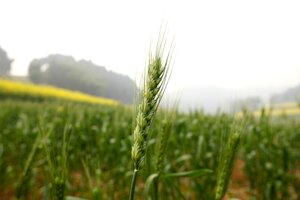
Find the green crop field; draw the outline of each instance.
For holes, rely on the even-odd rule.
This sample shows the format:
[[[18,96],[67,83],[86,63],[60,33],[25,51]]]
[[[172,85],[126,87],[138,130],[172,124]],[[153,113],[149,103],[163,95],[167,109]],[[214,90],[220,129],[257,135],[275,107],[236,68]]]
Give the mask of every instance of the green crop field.
[[[124,199],[128,198],[132,166],[130,154],[131,150],[131,139],[133,119],[132,109],[121,106],[114,107],[73,103],[60,103],[52,101],[41,102],[23,101],[10,99],[0,101],[0,178],[0,199],[16,199],[17,194],[23,199],[48,199],[50,195],[50,169],[44,145],[51,147],[51,154],[58,164],[61,159],[61,149],[63,134],[68,128],[67,165],[68,169],[66,176],[67,181],[65,195],[81,197],[87,199]],[[282,118],[281,123],[272,124],[270,116],[262,114],[258,119],[248,115],[246,124],[243,130],[237,165],[242,165],[241,175],[233,173],[227,196],[243,199],[295,199],[299,199],[300,173],[300,124],[288,118]],[[176,113],[172,118],[169,140],[163,165],[163,171],[170,173],[181,172],[202,169],[211,169],[213,173],[198,177],[182,177],[166,179],[159,183],[159,199],[210,199],[216,183],[216,173],[219,161],[219,156],[223,138],[229,134],[233,118],[224,114],[218,114],[214,116],[206,115],[200,112],[186,114]],[[165,113],[160,112],[152,125],[151,134],[148,145],[147,162],[138,179],[136,192],[138,199],[144,199],[144,185],[148,177],[154,170],[158,137],[164,124]],[[242,188],[243,194],[236,188]]]

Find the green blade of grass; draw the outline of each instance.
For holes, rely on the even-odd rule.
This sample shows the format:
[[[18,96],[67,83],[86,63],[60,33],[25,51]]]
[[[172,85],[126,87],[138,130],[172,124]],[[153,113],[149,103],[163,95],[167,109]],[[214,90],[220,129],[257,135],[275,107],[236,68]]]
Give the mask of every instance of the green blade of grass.
[[[213,171],[209,169],[198,169],[200,170],[195,170],[184,172],[172,173],[168,173],[162,176],[162,178],[174,178],[179,177],[177,178],[184,177],[190,177],[194,178],[207,175],[213,173]]]

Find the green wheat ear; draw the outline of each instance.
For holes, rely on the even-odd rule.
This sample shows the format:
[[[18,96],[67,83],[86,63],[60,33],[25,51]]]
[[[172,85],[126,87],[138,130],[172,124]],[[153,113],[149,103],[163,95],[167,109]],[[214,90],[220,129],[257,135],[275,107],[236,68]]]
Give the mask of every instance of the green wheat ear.
[[[155,170],[157,174],[158,172],[159,176],[163,171],[164,165],[163,167],[165,155],[171,130],[171,123],[166,119],[165,118],[162,122],[162,127],[159,134],[159,138],[157,146],[157,152]],[[170,115],[169,117],[174,117]]]
[[[137,173],[143,165],[146,149],[148,138],[148,130],[152,122],[157,110],[161,100],[167,84],[169,76],[168,75],[170,62],[172,53],[172,48],[169,52],[165,58],[163,54],[166,42],[163,34],[158,43],[155,55],[150,54],[148,62],[147,70],[143,88],[142,93],[141,101],[137,108],[136,123],[133,133],[133,142],[131,151],[131,155],[133,163],[134,168],[132,181],[130,193],[130,200],[134,199],[134,190]]]
[[[219,165],[219,169],[218,173],[216,191],[215,196],[215,200],[221,200],[224,196],[227,189],[231,174],[236,154],[237,154],[238,147],[240,140],[240,133],[238,132],[233,132],[235,133],[230,134],[229,139],[227,143],[225,151],[221,156],[221,161]]]
[[[166,85],[168,79],[169,63],[171,53],[170,51],[165,61],[163,61],[163,42],[161,42],[156,51],[157,51],[154,57],[150,55],[150,58],[148,64],[148,68],[146,77],[144,81],[144,85],[142,93],[142,98],[137,110],[136,125],[133,134],[133,142],[132,146],[131,155],[133,163],[135,170],[139,170],[142,165],[145,154],[148,137],[148,130],[151,124],[156,113],[158,107],[163,95]]]
[[[57,177],[56,177],[54,181],[55,193],[56,200],[64,200],[65,192],[65,180],[61,178]]]

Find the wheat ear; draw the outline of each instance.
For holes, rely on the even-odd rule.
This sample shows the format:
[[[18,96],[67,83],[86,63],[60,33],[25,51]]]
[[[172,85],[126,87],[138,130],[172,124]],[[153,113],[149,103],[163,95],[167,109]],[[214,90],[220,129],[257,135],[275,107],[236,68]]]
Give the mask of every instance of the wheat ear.
[[[215,200],[221,200],[225,194],[225,193],[227,189],[231,174],[236,154],[237,154],[238,147],[240,140],[240,133],[236,132],[235,132],[231,134],[230,134],[229,138],[224,154],[221,155],[221,161],[219,165],[219,169],[218,173],[216,191],[215,196]]]
[[[143,88],[141,101],[137,109],[136,124],[133,134],[133,142],[132,146],[131,155],[133,162],[134,169],[130,193],[130,199],[133,200],[134,198],[134,191],[137,174],[141,167],[142,167],[146,151],[147,142],[148,138],[148,130],[152,122],[165,90],[168,79],[169,63],[171,56],[171,50],[168,54],[165,61],[163,61],[163,51],[165,46],[165,42],[162,36],[162,40],[158,44],[155,55],[154,56],[150,55],[148,63],[148,67],[145,79]]]

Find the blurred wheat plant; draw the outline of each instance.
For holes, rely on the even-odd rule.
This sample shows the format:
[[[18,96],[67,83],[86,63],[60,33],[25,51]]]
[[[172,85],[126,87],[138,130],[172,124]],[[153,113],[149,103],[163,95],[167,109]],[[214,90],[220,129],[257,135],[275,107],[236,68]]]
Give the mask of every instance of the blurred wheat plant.
[[[101,190],[98,188],[102,188],[100,186],[100,173],[101,175],[99,168],[94,166],[95,175],[96,179],[96,184],[93,183],[93,180],[91,174],[91,170],[86,161],[82,158],[81,160],[87,179],[90,191],[90,199],[93,200],[101,200],[103,199]]]
[[[130,200],[134,200],[134,194],[136,182],[137,174],[142,167],[146,151],[147,142],[148,138],[148,132],[161,100],[168,82],[168,75],[170,63],[172,55],[172,48],[168,53],[165,59],[164,59],[163,55],[166,42],[162,36],[158,42],[155,55],[150,54],[148,62],[148,66],[145,78],[144,79],[144,85],[143,87],[141,101],[137,108],[136,123],[135,128],[133,132],[133,141],[131,153],[134,168],[130,192]]]
[[[18,182],[18,183],[15,194],[17,199],[19,199],[23,196],[26,198],[29,188],[29,183],[31,176],[34,160],[35,157],[43,141],[48,139],[49,135],[51,132],[52,131],[48,131],[47,134],[41,135],[41,133],[39,132],[35,139],[34,143],[30,152],[26,160],[22,174],[21,178]]]
[[[177,179],[184,178],[182,177],[189,178],[197,178],[208,175],[210,175],[214,172],[212,170],[203,168],[201,169],[196,169],[188,171],[178,172],[172,172],[167,170],[165,166],[166,153],[169,141],[170,136],[172,132],[173,127],[172,123],[176,117],[177,110],[167,113],[163,121],[162,122],[160,130],[158,134],[158,140],[156,149],[155,154],[156,152],[155,161],[155,172],[150,175],[147,179],[145,184],[144,195],[146,200],[150,200],[167,199],[171,197],[173,199],[185,199],[184,194],[180,191],[180,187],[178,187],[178,183],[176,186]],[[159,183],[161,183],[162,187],[159,187]],[[159,188],[160,192],[161,195],[159,195]]]
[[[153,185],[154,190],[152,194],[152,198],[157,200],[158,198],[158,182],[159,176],[163,173],[164,169],[164,165],[165,155],[171,130],[171,123],[166,119],[165,118],[162,122],[162,126],[159,133],[158,138],[158,140],[156,149],[155,168],[155,173],[149,176],[145,184],[145,199],[151,199],[150,190],[152,183]],[[168,116],[171,117],[173,116]]]
[[[56,138],[52,141],[46,139],[43,143],[50,170],[50,176],[51,184],[50,182],[51,193],[52,199],[57,200],[64,200],[65,198],[65,185],[67,177],[67,152],[68,146],[71,130],[71,126],[69,125],[65,125],[63,133],[62,140],[61,142],[60,140],[61,138]],[[44,135],[49,135],[49,130],[47,130],[41,126],[40,130],[43,136]]]
[[[217,182],[215,194],[215,200],[222,200],[228,187],[228,185],[232,171],[234,163],[235,158],[237,153],[241,135],[239,131],[233,131],[235,132],[231,132],[225,148],[225,152],[221,153],[220,161],[218,171],[217,178]]]

